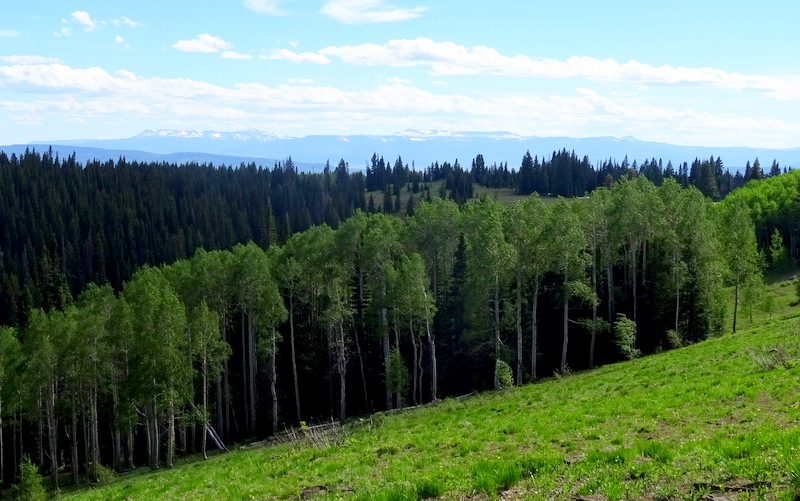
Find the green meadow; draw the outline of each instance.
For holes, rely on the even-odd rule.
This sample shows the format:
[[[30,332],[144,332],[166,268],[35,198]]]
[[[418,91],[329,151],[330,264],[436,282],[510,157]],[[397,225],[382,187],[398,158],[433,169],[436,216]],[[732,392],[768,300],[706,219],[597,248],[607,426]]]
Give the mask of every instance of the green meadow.
[[[95,488],[61,492],[64,500],[226,499],[237,500],[299,499],[408,500],[421,499],[646,500],[800,500],[800,320],[794,284],[786,279],[790,272],[772,278],[773,313],[753,312],[743,314],[745,329],[690,346],[585,372],[556,376],[534,384],[502,391],[444,400],[433,406],[353,420],[341,428],[299,431],[296,440],[281,444],[255,443],[207,459],[188,457],[173,469],[153,472],[143,469],[118,476]]]

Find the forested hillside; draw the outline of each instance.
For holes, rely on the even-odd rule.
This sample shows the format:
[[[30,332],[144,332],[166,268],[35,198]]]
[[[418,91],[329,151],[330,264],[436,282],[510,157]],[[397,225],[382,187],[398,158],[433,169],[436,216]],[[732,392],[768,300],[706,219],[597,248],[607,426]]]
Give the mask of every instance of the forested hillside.
[[[57,463],[73,464],[73,480],[97,478],[99,464],[120,470],[143,464],[172,466],[176,450],[205,450],[208,438],[216,445],[275,433],[284,426],[424,403],[441,397],[520,383],[695,342],[735,326],[725,325],[726,285],[733,286],[737,306],[760,307],[761,267],[749,206],[740,202],[716,205],[699,190],[668,177],[655,184],[630,167],[583,198],[560,199],[548,205],[535,196],[506,207],[490,199],[470,200],[472,177],[521,180],[504,167],[463,169],[445,162],[418,173],[397,161],[393,170],[377,155],[366,174],[350,173],[344,162],[320,175],[298,174],[289,163],[272,169],[130,164],[124,161],[83,165],[31,153],[20,159],[0,156],[4,322],[13,326],[0,330],[0,424],[5,478],[10,479],[23,452],[51,474],[52,487],[57,488]],[[413,192],[416,183],[422,200],[407,218],[366,210],[365,189],[404,186]],[[614,176],[584,164],[595,180]],[[432,194],[428,184],[443,180],[441,193]]]
[[[595,167],[587,160],[565,150],[540,160],[526,152],[518,168],[485,164],[482,154],[477,155],[466,170],[457,162],[437,162],[419,171],[398,158],[392,163],[375,154],[365,172],[351,171],[344,160],[320,174],[298,173],[290,159],[267,169],[251,164],[237,167],[190,164],[138,163],[121,160],[79,164],[73,156],[60,159],[49,151],[40,154],[31,150],[20,156],[0,154],[0,325],[24,325],[29,309],[61,307],[91,282],[108,283],[117,291],[140,265],[168,263],[191,255],[197,249],[228,249],[237,243],[252,241],[265,248],[315,224],[325,223],[334,228],[358,209],[370,212],[411,213],[420,201],[446,197],[461,204],[475,196],[473,185],[511,189],[524,196],[534,192],[568,197],[584,195],[599,186],[609,186],[620,177],[645,176],[658,187],[666,178],[673,178],[682,186],[695,186],[706,196],[716,200],[750,180],[779,175],[782,169],[774,162],[768,174],[763,172],[757,160],[743,175],[725,170],[719,157],[674,167],[653,158],[639,166],[610,159]],[[365,196],[365,192],[382,192],[380,199]],[[407,191],[406,203],[401,203],[400,190]]]

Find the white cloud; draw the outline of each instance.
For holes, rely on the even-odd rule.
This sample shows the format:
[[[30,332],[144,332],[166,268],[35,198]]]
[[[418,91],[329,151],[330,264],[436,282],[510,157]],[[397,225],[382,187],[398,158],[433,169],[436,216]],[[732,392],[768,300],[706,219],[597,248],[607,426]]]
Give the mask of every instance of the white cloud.
[[[315,53],[298,53],[285,49],[274,49],[267,55],[261,55],[260,58],[270,60],[287,60],[291,62],[298,63],[329,64],[330,60],[324,55]]]
[[[58,63],[60,59],[56,58],[32,55],[12,55],[10,56],[0,56],[0,60],[8,63],[15,64],[29,65],[32,64],[43,64]]]
[[[242,3],[244,7],[255,12],[264,14],[275,15],[282,15],[285,13],[278,8],[279,0],[243,0]]]
[[[764,91],[766,96],[775,99],[800,99],[800,85],[773,77],[758,75],[749,75],[712,68],[690,68],[665,65],[656,67],[633,60],[621,64],[613,59],[600,60],[592,57],[571,57],[564,61],[547,58],[533,58],[522,55],[509,56],[501,54],[495,49],[483,46],[467,47],[450,42],[436,42],[427,38],[412,39],[392,40],[383,45],[367,44],[352,46],[330,46],[319,51],[322,55],[339,58],[345,63],[357,65],[380,65],[398,67],[429,66],[431,75],[481,75],[510,76],[551,79],[580,78],[596,81],[617,82],[623,81],[650,84],[684,84],[740,90],[750,89]]]
[[[77,23],[83,25],[85,31],[91,31],[97,29],[97,22],[91,18],[88,12],[84,11],[75,11],[71,13],[71,17],[72,21]]]
[[[122,16],[121,18],[112,20],[112,25],[117,26],[125,25],[129,27],[134,28],[143,27],[142,23],[138,22],[132,20],[126,16]]]
[[[407,20],[420,17],[429,8],[419,6],[408,9],[396,8],[390,5],[386,5],[384,0],[329,0],[323,6],[320,12],[344,24],[366,24]]]
[[[229,59],[248,60],[252,59],[252,55],[243,54],[233,51],[224,51],[221,55],[222,58]]]
[[[59,31],[55,32],[54,33],[55,36],[60,37],[67,37],[71,36],[72,32],[70,28],[68,27],[62,27]]]
[[[125,39],[121,36],[117,35],[115,38],[115,42],[120,44],[125,42]]]
[[[383,80],[389,83],[400,84],[411,84],[411,80],[397,77],[387,77],[383,78]]]
[[[171,46],[180,51],[189,52],[212,53],[232,48],[232,44],[218,37],[207,34],[201,34],[193,39],[187,40],[181,40]]]
[[[0,30],[0,38],[9,38],[18,37],[20,34],[20,32],[11,30]]]
[[[442,92],[434,92],[403,84],[385,84],[369,89],[354,91],[319,85],[306,80],[294,80],[285,85],[269,86],[258,83],[243,83],[225,87],[195,80],[167,78],[144,78],[127,71],[108,72],[100,68],[74,68],[61,64],[20,64],[0,67],[1,109],[9,119],[27,123],[50,123],[62,116],[99,124],[120,115],[153,123],[176,120],[211,128],[257,127],[264,125],[271,129],[311,124],[319,130],[351,132],[376,131],[376,125],[459,130],[510,130],[525,134],[585,136],[600,135],[632,135],[647,139],[689,144],[791,146],[800,135],[800,123],[769,118],[761,119],[731,115],[718,115],[703,109],[674,109],[640,101],[638,96],[608,96],[586,87],[574,90],[565,88],[563,94],[547,96],[526,94],[478,97]]]

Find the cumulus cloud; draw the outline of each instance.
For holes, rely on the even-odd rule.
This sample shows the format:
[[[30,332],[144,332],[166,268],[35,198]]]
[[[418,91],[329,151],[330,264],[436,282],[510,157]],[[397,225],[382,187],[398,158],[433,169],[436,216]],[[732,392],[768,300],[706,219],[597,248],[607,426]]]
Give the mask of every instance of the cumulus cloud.
[[[384,44],[364,44],[352,46],[330,46],[319,51],[322,55],[339,58],[345,63],[357,65],[380,65],[398,67],[428,66],[432,75],[494,75],[553,79],[580,78],[594,81],[617,82],[625,81],[649,84],[685,84],[741,90],[752,89],[765,91],[767,96],[776,99],[800,99],[800,85],[769,76],[749,75],[707,67],[699,68],[675,67],[668,65],[656,67],[633,60],[622,63],[610,58],[602,60],[590,57],[573,56],[564,61],[547,58],[534,58],[523,55],[510,56],[499,53],[496,49],[484,46],[467,47],[450,42],[436,42],[427,38],[392,40]]]
[[[218,37],[207,34],[201,34],[193,39],[187,40],[181,40],[171,46],[179,51],[188,52],[212,53],[233,48],[232,44]]]
[[[33,55],[11,55],[9,56],[0,56],[0,60],[8,63],[20,65],[43,64],[58,63],[60,59],[56,58]]]
[[[115,35],[115,42],[120,44],[125,42],[125,39],[121,36],[117,35],[116,37]]]
[[[71,36],[72,32],[70,28],[68,27],[63,27],[58,31],[54,32],[54,35],[58,37],[67,37]]]
[[[398,84],[411,84],[411,80],[398,77],[386,77],[384,78],[383,78],[386,82]]]
[[[9,30],[0,30],[0,38],[11,38],[19,36],[21,34],[17,31]]]
[[[94,31],[97,27],[97,22],[91,18],[88,12],[84,11],[75,11],[71,13],[71,20],[75,22],[84,26],[84,31]]]
[[[145,78],[127,71],[108,72],[100,68],[75,68],[62,64],[17,64],[0,67],[0,87],[4,90],[0,105],[14,120],[34,121],[46,115],[80,118],[96,123],[121,115],[144,117],[149,121],[182,120],[188,123],[235,123],[247,127],[268,123],[279,125],[309,123],[324,128],[346,127],[350,130],[375,130],[375,123],[464,130],[510,130],[541,135],[641,135],[645,131],[651,140],[663,139],[675,142],[684,138],[714,144],[793,143],[800,134],[800,124],[778,120],[715,115],[705,110],[675,109],[642,102],[636,97],[606,96],[588,87],[564,90],[563,94],[547,96],[526,94],[480,97],[425,90],[408,84],[388,83],[364,90],[346,90],[299,80],[271,87],[260,83],[242,83],[231,86],[222,86],[189,79]]]
[[[285,13],[278,8],[279,0],[243,0],[242,3],[244,7],[255,12],[264,14],[275,15],[282,15]]]
[[[299,53],[286,49],[274,49],[269,54],[260,56],[261,59],[274,60],[287,60],[291,62],[298,63],[329,64],[330,60],[324,55],[316,53]]]
[[[408,9],[398,8],[387,4],[382,0],[329,0],[323,6],[320,12],[344,24],[366,24],[407,20],[420,17],[429,8],[420,6]]]
[[[252,59],[252,56],[247,54],[243,54],[233,51],[224,51],[221,55],[222,58],[229,59],[248,60]]]
[[[120,26],[124,25],[129,27],[134,28],[142,27],[142,23],[138,22],[132,20],[126,16],[122,16],[121,18],[112,20],[112,24],[115,26]]]

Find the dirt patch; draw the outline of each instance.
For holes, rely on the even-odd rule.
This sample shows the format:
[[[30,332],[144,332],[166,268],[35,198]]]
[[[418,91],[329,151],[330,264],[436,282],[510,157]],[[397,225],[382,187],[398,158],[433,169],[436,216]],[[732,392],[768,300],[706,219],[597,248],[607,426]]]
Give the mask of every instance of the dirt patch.
[[[300,500],[306,500],[315,496],[323,494],[328,491],[328,487],[324,485],[318,485],[303,489],[300,493]]]

